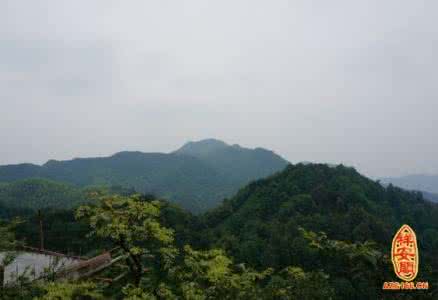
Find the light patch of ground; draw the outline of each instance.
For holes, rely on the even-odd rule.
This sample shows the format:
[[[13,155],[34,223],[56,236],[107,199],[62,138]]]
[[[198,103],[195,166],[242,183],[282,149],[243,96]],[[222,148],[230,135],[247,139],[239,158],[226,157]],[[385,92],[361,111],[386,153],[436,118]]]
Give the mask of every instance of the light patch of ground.
[[[5,273],[4,284],[6,284],[14,282],[18,276],[24,275],[32,280],[40,277],[44,275],[48,270],[57,271],[65,267],[70,266],[80,261],[80,260],[72,258],[64,257],[60,257],[44,254],[28,252],[17,252],[14,260],[11,264],[7,265],[5,269]],[[6,253],[0,253],[0,263],[2,262],[4,257],[5,257]]]

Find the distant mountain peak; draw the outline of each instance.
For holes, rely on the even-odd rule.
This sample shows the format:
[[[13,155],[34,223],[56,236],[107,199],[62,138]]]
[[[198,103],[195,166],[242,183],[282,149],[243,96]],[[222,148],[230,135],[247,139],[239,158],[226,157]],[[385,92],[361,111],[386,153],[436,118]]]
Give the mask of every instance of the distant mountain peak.
[[[414,174],[398,177],[381,178],[382,183],[387,184],[392,184],[401,188],[409,190],[414,190],[438,194],[438,175],[428,174]]]
[[[125,188],[132,188],[141,193],[152,193],[180,204],[184,207],[197,212],[216,206],[222,200],[233,195],[241,187],[254,180],[271,175],[285,168],[288,162],[271,151],[260,148],[252,149],[226,143],[216,139],[206,139],[189,142],[173,153],[149,153],[134,151],[122,151],[106,157],[83,158],[61,161],[50,160],[42,166],[34,165],[20,165],[0,166],[0,182],[8,182],[37,177],[71,184],[78,187],[119,185]]]
[[[207,155],[211,153],[216,151],[225,149],[231,146],[226,143],[218,139],[208,138],[210,139],[205,139],[198,141],[190,141],[185,144],[180,148],[173,153],[180,154],[193,155],[198,156]]]

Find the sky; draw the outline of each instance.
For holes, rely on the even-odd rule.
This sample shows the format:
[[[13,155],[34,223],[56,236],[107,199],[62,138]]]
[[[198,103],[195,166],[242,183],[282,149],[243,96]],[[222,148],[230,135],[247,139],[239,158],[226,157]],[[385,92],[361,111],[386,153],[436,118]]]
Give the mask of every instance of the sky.
[[[436,81],[438,66],[438,1],[370,0],[357,1],[343,0],[276,0],[166,1],[57,0],[45,1],[4,0],[0,4],[0,165],[29,162],[41,164],[50,159],[64,160],[77,157],[106,156],[122,150],[135,150],[147,152],[170,152],[188,141],[215,138],[249,147],[269,148],[292,162],[309,161],[346,164],[373,178],[417,173],[438,173],[438,85]]]

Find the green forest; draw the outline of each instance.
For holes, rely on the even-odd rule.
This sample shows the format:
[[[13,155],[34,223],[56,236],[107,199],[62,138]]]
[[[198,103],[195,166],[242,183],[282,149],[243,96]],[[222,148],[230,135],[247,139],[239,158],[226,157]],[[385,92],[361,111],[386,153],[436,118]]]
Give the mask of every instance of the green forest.
[[[54,0],[28,1],[0,0],[0,287],[0,300],[438,300],[438,1],[329,1],[325,0],[241,1],[118,1]]]
[[[78,280],[58,280],[30,281],[23,277],[18,281],[19,287],[5,286],[1,291],[3,299],[436,299],[438,295],[438,260],[435,253],[438,248],[438,205],[423,199],[422,194],[380,184],[361,175],[354,168],[319,164],[298,164],[287,166],[284,170],[269,177],[251,182],[232,197],[224,200],[221,205],[204,213],[195,215],[175,204],[148,194],[136,194],[134,190],[122,187],[77,189],[40,179],[1,185],[2,199],[24,199],[33,205],[20,205],[14,200],[1,202],[0,250],[12,252],[20,245],[39,247],[38,209],[45,208],[42,213],[46,249],[74,255],[91,257],[110,249],[113,255],[124,258],[96,275]],[[398,292],[381,290],[385,281],[397,281],[390,258],[391,243],[395,232],[404,224],[409,224],[417,234],[420,256],[420,266],[417,281],[429,282],[430,290]],[[69,205],[56,205],[56,199],[63,198]]]
[[[250,149],[234,145],[229,145],[221,141],[212,139],[208,139],[196,142],[190,142],[184,145],[179,149],[170,153],[147,153],[132,151],[123,151],[108,157],[90,158],[80,158],[64,161],[50,160],[42,165],[26,164],[8,165],[0,166],[0,183],[9,183],[27,186],[25,187],[6,186],[3,192],[0,186],[0,202],[14,202],[14,196],[24,190],[39,189],[53,189],[53,195],[61,196],[61,193],[66,193],[65,197],[59,197],[60,200],[54,202],[49,199],[26,199],[34,195],[20,195],[20,206],[42,207],[45,203],[36,203],[43,201],[50,202],[56,205],[60,203],[75,204],[79,200],[81,192],[72,190],[101,186],[109,187],[120,186],[131,188],[140,193],[151,193],[161,198],[169,200],[194,213],[200,213],[217,206],[224,198],[232,196],[243,186],[254,180],[268,176],[283,169],[287,165],[287,161],[273,152],[262,148]],[[46,179],[52,183],[36,182],[15,182],[31,179]],[[52,181],[69,186],[55,185]]]

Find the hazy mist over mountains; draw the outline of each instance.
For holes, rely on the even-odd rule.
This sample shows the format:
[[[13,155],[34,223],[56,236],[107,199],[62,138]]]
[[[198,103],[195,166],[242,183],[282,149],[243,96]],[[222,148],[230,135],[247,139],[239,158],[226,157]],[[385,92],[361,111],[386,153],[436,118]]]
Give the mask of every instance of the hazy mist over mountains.
[[[174,152],[168,153],[148,153],[128,151],[119,152],[109,157],[81,158],[65,161],[50,160],[41,166],[32,164],[24,164],[0,166],[0,183],[11,183],[15,181],[34,178],[44,178],[80,187],[99,186],[120,186],[126,188],[131,188],[138,192],[154,194],[179,204],[183,207],[196,212],[202,211],[217,206],[224,198],[232,196],[241,187],[253,180],[265,177],[283,169],[289,163],[273,152],[262,148],[250,149],[235,145],[230,146],[224,142],[213,139],[208,139],[195,142],[189,142]],[[71,187],[56,187],[56,189],[69,190]],[[43,185],[53,187],[53,183]]]
[[[248,149],[237,144],[231,145],[217,139],[210,138],[204,140],[188,142],[178,149],[169,153],[147,153],[136,151],[122,151],[108,157],[80,158],[64,161],[49,160],[44,165],[22,164],[0,166],[0,182],[10,182],[34,178],[44,178],[81,187],[98,186],[120,186],[124,188],[131,188],[139,192],[155,194],[175,202],[192,211],[197,212],[215,207],[225,198],[232,196],[244,185],[254,180],[268,176],[282,170],[288,163],[285,159],[271,151],[263,148]],[[392,184],[407,190],[421,191],[426,199],[438,202],[438,176],[430,175],[411,175],[397,178],[383,178],[379,180],[385,185]],[[53,188],[67,190],[72,188],[67,185]],[[51,187],[54,183],[36,183]],[[331,167],[336,167],[336,164],[326,164]],[[300,162],[306,165],[313,162]]]
[[[385,184],[392,184],[407,190],[421,191],[426,198],[433,201],[438,202],[438,175],[432,175],[418,174],[416,175],[411,175],[399,177],[389,178],[382,178],[381,182]]]
[[[438,3],[434,1],[352,1],[338,0],[329,5],[326,1],[242,1],[181,1],[177,3],[148,2],[87,2],[85,13],[83,1],[2,1],[0,8],[0,100],[3,114],[0,120],[0,136],[4,142],[0,148],[0,164],[28,162],[41,163],[49,159],[66,160],[75,157],[108,156],[123,149],[150,152],[170,152],[186,141],[213,137],[251,147],[262,146],[273,150],[291,162],[310,161],[354,166],[362,173],[375,178],[425,173],[438,174],[437,99],[436,77],[438,45],[435,41]]]
[[[385,183],[391,183],[398,186],[406,189],[413,190],[425,191],[433,193],[438,193],[438,175],[433,175],[418,174],[414,175],[409,175],[400,177],[388,178],[382,178],[381,181]]]
[[[71,299],[121,299],[296,300],[438,299],[438,41],[438,1],[352,0],[115,1],[100,0],[0,1],[0,271],[0,300]],[[73,257],[77,263],[68,267],[59,265],[59,257]],[[24,257],[53,257],[38,264],[38,259],[20,259]],[[35,267],[45,271],[38,276]]]

